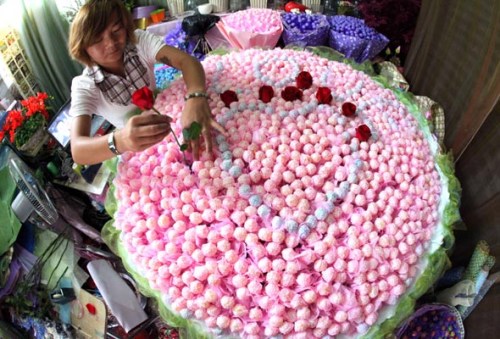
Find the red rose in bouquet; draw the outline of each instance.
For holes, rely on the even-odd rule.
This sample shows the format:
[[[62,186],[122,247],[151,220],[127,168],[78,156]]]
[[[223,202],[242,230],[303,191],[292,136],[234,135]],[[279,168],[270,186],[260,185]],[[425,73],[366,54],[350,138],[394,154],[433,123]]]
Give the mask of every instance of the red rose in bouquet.
[[[301,100],[303,94],[301,90],[294,86],[288,86],[284,88],[284,89],[281,93],[282,98],[287,101]]]
[[[332,101],[333,97],[332,98],[331,90],[327,87],[319,87],[317,91],[316,96],[317,99],[319,104],[328,104]]]
[[[347,102],[342,105],[342,114],[345,116],[349,117],[354,115],[356,111],[356,105],[350,102]]]
[[[306,8],[307,9],[309,8],[300,3],[292,1],[288,1],[290,2],[287,2],[284,8],[286,12],[293,12],[291,11],[296,10],[299,12],[305,12]]]
[[[366,125],[365,124],[358,126],[356,129],[356,137],[361,141],[367,141],[371,136],[371,132],[370,128]]]
[[[265,85],[259,88],[259,98],[262,102],[267,103],[269,103],[274,96],[274,91],[272,87],[267,85]]]
[[[312,77],[310,73],[306,71],[301,71],[296,78],[296,84],[299,89],[307,89],[311,87],[313,82],[313,81]]]
[[[226,107],[230,107],[230,105],[232,102],[236,102],[238,101],[238,97],[236,93],[234,91],[230,90],[227,90],[219,95],[221,99],[224,103]]]

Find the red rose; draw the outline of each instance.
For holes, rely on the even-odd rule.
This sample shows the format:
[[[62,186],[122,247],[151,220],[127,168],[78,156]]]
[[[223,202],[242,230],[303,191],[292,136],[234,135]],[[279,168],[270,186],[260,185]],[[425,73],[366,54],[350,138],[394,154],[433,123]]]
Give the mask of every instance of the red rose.
[[[345,116],[349,117],[354,115],[356,111],[356,105],[350,102],[345,102],[342,106],[342,114]]]
[[[146,86],[144,86],[133,93],[131,98],[131,102],[138,107],[143,110],[148,110],[153,108],[154,102],[153,92]]]
[[[265,85],[259,88],[259,98],[262,102],[267,103],[269,103],[274,96],[274,91],[272,87],[267,85]]]
[[[333,98],[331,92],[331,90],[327,87],[319,87],[316,94],[316,97],[320,105],[321,104],[330,104]]]
[[[313,82],[313,81],[312,77],[310,73],[305,71],[301,71],[296,78],[296,83],[298,88],[301,89],[307,89],[311,87]]]
[[[237,94],[233,91],[231,90],[227,90],[219,95],[221,99],[224,103],[226,107],[229,107],[232,102],[237,102],[238,100]]]
[[[371,133],[370,128],[366,125],[365,124],[358,126],[356,129],[356,137],[361,141],[366,141],[371,137]]]
[[[282,98],[287,101],[301,100],[302,98],[302,94],[303,94],[301,90],[294,86],[287,86],[281,93]]]

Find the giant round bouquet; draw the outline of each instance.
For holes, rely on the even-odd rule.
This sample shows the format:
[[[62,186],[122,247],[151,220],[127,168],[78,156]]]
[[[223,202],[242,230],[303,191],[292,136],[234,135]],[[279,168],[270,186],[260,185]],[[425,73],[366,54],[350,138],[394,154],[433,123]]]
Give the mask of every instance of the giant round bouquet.
[[[450,227],[456,218],[455,182],[447,160],[443,158],[424,118],[410,99],[345,64],[321,58],[309,52],[286,49],[261,50],[251,49],[224,55],[211,55],[204,60],[210,108],[216,120],[228,130],[228,137],[218,135],[214,160],[204,155],[189,168],[184,163],[179,147],[169,139],[142,152],[122,154],[114,183],[117,203],[113,227],[106,227],[104,232],[107,243],[118,252],[148,294],[159,299],[164,318],[172,324],[186,328],[186,338],[319,338],[339,336],[372,338],[388,334],[412,309],[414,301],[433,283],[445,263],[445,245],[451,244]],[[177,80],[155,99],[159,111],[172,117],[174,133],[181,134],[179,121],[184,104],[185,84]]]

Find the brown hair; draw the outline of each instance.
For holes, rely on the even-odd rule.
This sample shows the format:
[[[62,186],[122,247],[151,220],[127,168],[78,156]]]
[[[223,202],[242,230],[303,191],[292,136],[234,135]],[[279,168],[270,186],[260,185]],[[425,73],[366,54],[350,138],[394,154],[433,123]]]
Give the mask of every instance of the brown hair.
[[[127,32],[127,42],[132,43],[136,43],[136,38],[134,34],[135,29],[131,14],[126,8],[121,0],[89,0],[82,6],[76,15],[71,25],[68,45],[69,53],[74,59],[87,66],[92,66],[93,63],[86,50],[90,46],[91,46],[110,23],[110,19],[115,15],[120,20]]]

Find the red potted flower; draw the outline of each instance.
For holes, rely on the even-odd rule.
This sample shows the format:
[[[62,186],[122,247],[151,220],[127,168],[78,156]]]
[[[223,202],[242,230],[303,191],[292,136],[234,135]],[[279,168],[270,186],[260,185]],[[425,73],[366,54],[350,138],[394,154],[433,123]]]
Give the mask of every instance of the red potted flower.
[[[5,136],[17,149],[29,156],[35,156],[48,139],[48,135],[45,128],[50,118],[49,109],[45,102],[50,98],[47,94],[42,92],[21,101],[21,108],[12,110],[8,112],[5,122],[0,132],[0,140],[3,140]]]

